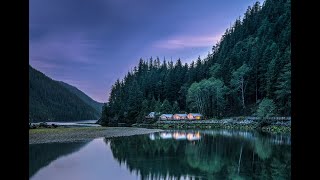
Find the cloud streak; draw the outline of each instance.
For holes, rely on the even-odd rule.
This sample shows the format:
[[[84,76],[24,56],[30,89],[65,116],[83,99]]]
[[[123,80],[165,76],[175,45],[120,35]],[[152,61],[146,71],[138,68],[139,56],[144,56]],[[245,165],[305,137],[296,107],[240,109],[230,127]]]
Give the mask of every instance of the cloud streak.
[[[93,59],[89,58],[95,53],[96,46],[96,42],[93,40],[87,39],[84,34],[80,33],[65,33],[61,34],[51,34],[44,37],[40,39],[31,41],[29,43],[29,60],[32,62],[38,62],[43,61],[43,64],[51,64],[51,66],[60,62],[85,63],[83,64],[92,63]]]
[[[173,50],[177,49],[188,48],[192,48],[207,47],[212,46],[216,42],[222,37],[219,35],[213,36],[207,35],[204,35],[200,36],[182,36],[172,37],[164,40],[156,41],[153,45],[154,48],[169,49],[173,49]]]

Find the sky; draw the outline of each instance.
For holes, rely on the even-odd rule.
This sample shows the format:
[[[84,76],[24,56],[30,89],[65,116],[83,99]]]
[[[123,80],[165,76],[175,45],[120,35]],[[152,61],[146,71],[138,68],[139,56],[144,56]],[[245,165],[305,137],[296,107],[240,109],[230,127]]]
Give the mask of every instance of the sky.
[[[256,0],[146,0],[29,0],[29,64],[33,67],[55,80],[63,81],[76,87],[98,102],[107,102],[111,87],[117,79],[122,79],[128,71],[138,64],[140,58],[147,60],[151,57],[176,61],[179,57],[183,63],[189,63],[198,57],[205,58],[220,38],[227,28],[231,26],[237,18],[242,17],[248,7],[253,5]]]

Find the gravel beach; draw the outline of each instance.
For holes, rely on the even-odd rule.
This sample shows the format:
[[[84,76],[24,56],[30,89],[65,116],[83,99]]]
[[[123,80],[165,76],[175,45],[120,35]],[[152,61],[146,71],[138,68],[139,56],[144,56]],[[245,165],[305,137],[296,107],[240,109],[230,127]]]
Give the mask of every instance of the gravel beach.
[[[32,129],[29,130],[29,144],[51,143],[52,142],[65,142],[82,141],[91,140],[95,138],[102,137],[110,137],[129,136],[142,134],[146,134],[163,131],[160,129],[148,129],[144,128],[126,127],[76,127],[68,128],[60,127],[58,128],[54,128]]]

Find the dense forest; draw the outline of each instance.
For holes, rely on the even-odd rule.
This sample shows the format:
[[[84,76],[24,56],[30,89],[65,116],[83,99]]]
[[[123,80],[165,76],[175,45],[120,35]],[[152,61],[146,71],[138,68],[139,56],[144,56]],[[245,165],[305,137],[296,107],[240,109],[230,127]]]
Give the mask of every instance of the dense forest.
[[[99,122],[105,125],[110,125],[118,122],[131,124],[142,121],[144,116],[152,111],[164,113],[191,112],[200,112],[207,118],[218,118],[235,116],[256,115],[260,112],[265,112],[271,116],[290,116],[291,112],[291,0],[266,0],[261,6],[259,2],[254,3],[252,7],[249,6],[243,17],[236,19],[233,25],[225,31],[219,42],[214,45],[206,58],[194,61],[189,64],[183,64],[179,58],[176,62],[158,58],[140,59],[138,66],[134,67],[122,80],[118,79],[112,87],[108,103],[104,104],[102,115]]]
[[[84,102],[83,100],[63,86],[60,82],[53,80],[30,66],[29,67],[29,122],[48,121],[72,121],[79,120],[98,119],[100,113],[92,107]]]

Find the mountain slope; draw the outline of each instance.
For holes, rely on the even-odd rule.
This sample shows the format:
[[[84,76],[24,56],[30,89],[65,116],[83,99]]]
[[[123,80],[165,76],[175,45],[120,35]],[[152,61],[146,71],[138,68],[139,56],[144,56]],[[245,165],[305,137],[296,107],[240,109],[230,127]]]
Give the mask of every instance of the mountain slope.
[[[99,116],[95,109],[88,105],[76,95],[72,93],[66,88],[58,82],[48,77],[42,73],[33,68],[29,64],[29,118],[32,122],[43,121],[73,121],[80,120],[97,119]]]
[[[73,86],[64,82],[60,81],[58,82],[63,85],[65,87],[71,92],[76,95],[87,104],[92,107],[98,112],[99,116],[101,115],[101,114],[103,103],[98,103],[100,102],[95,101],[80,90]]]
[[[257,2],[245,12],[243,18],[236,19],[232,27],[228,28],[220,40],[212,48],[212,52],[203,60],[199,58],[189,64],[183,64],[179,58],[176,62],[165,60],[161,63],[159,58],[153,59],[140,59],[138,65],[134,67],[134,71],[130,70],[123,79],[118,79],[112,87],[108,102],[104,107],[99,123],[111,126],[117,123],[126,123],[130,124],[141,122],[149,112],[160,112],[164,113],[181,111],[190,112],[199,112],[206,118],[217,118],[241,116],[255,116],[260,103],[266,100],[275,110],[271,113],[275,116],[291,116],[291,0],[265,0],[262,6]]]

